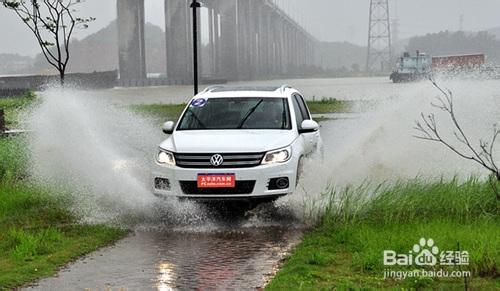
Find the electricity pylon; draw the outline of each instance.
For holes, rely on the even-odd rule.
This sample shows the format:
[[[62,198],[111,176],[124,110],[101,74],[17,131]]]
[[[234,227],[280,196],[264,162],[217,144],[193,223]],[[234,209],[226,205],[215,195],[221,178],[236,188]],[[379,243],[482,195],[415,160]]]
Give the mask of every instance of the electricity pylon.
[[[367,71],[387,71],[391,67],[392,51],[389,6],[389,0],[371,0],[370,6],[369,25],[368,50],[366,68]]]

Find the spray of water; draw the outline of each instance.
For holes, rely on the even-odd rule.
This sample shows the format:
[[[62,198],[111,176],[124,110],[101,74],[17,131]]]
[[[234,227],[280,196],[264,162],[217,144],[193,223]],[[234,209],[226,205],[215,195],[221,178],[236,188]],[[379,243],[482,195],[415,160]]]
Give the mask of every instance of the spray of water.
[[[34,176],[41,181],[69,189],[75,202],[73,208],[85,220],[91,222],[136,222],[143,225],[148,222],[156,225],[167,216],[167,223],[188,225],[192,228],[212,229],[216,227],[204,210],[195,203],[159,200],[152,195],[149,174],[156,147],[164,137],[152,120],[137,116],[124,108],[111,104],[94,92],[91,97],[83,91],[51,89],[42,94],[43,101],[30,116],[29,123],[34,132],[30,142],[30,148],[32,152]],[[367,113],[329,121],[323,123],[324,156],[309,159],[304,166],[304,173],[297,192],[278,201],[275,208],[255,209],[243,226],[265,226],[276,222],[276,216],[287,220],[290,216],[298,218],[307,217],[321,206],[321,195],[329,185],[340,187],[370,181],[378,182],[417,177],[436,178],[462,175],[485,174],[479,167],[457,157],[438,144],[420,141],[412,136],[417,133],[413,128],[421,112],[436,112],[443,134],[448,138],[453,138],[452,132],[445,133],[451,125],[447,114],[437,112],[429,104],[440,94],[429,82],[396,85],[388,84],[370,91],[370,96],[362,96],[379,100],[378,104]],[[483,137],[489,137],[493,123],[498,122],[500,97],[498,80],[478,81],[453,81],[447,80],[440,83],[454,92],[458,118],[473,141]]]
[[[88,96],[85,92],[68,89],[50,89],[41,94],[42,102],[30,115],[29,123],[33,132],[30,142],[31,155],[33,160],[33,176],[45,184],[55,185],[70,192],[74,202],[73,209],[84,221],[92,223],[132,223],[150,221],[161,221],[169,212],[168,218],[180,222],[187,222],[203,220],[204,215],[193,203],[182,203],[175,201],[159,201],[151,194],[150,175],[150,165],[161,138],[160,131],[148,119],[140,118],[122,107],[113,106],[103,99]]]
[[[452,124],[448,114],[429,105],[442,94],[427,81],[410,85],[401,87],[398,98],[382,101],[374,111],[361,117],[348,128],[349,132],[342,144],[331,158],[330,163],[334,172],[335,182],[340,184],[355,183],[365,179],[384,180],[411,178],[418,176],[425,178],[437,178],[458,175],[463,176],[481,174],[480,167],[458,157],[440,144],[416,139],[415,122],[421,119],[420,114],[436,113],[436,118],[440,131],[445,138],[451,141],[455,140]],[[500,82],[495,80],[491,81],[449,81],[438,81],[443,87],[448,88],[454,92],[457,116],[465,131],[478,147],[480,138],[491,138],[493,125],[498,121],[500,95],[496,90]],[[463,148],[460,143],[454,142],[459,148]]]
[[[283,202],[298,211],[303,211],[306,216],[317,211],[317,207],[322,205],[328,197],[329,188],[342,189],[346,187],[369,183],[375,186],[379,183],[389,184],[398,180],[418,178],[429,180],[444,178],[477,176],[481,177],[488,173],[478,165],[459,157],[440,144],[416,139],[415,122],[421,118],[420,114],[436,113],[436,118],[441,133],[447,140],[454,141],[453,129],[449,115],[431,106],[441,94],[428,80],[418,83],[377,85],[366,97],[377,100],[377,104],[366,113],[353,115],[348,117],[322,123],[322,134],[325,146],[325,157],[323,161],[316,159],[308,161],[301,184],[301,195],[292,195]],[[479,139],[490,139],[493,132],[493,125],[499,122],[500,110],[500,80],[438,80],[442,86],[453,91],[455,107],[459,121],[475,146],[479,147]],[[459,142],[453,142],[458,148],[466,150]],[[496,149],[499,156],[500,145]],[[322,196],[317,193],[327,194]]]

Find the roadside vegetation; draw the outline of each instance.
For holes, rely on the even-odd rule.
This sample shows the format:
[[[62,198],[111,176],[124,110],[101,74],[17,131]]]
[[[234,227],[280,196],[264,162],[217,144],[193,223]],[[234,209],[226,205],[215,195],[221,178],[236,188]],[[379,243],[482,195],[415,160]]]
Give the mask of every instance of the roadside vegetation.
[[[132,110],[141,114],[149,116],[163,121],[170,120],[177,120],[186,106],[186,104],[153,104],[151,105],[136,105],[132,106]],[[353,101],[338,100],[333,98],[324,98],[318,101],[307,101],[308,106],[312,114],[318,114],[341,113],[351,112],[353,106],[355,102]],[[316,119],[322,120],[328,118],[322,117]]]
[[[125,230],[111,228],[99,225],[84,225],[79,223],[79,219],[69,212],[67,205],[71,202],[69,197],[44,186],[37,185],[30,181],[29,170],[29,159],[24,138],[20,136],[4,137],[0,136],[0,290],[9,289],[17,287],[42,277],[54,275],[60,267],[74,259],[113,242],[126,234]],[[34,95],[30,94],[22,98],[0,99],[0,108],[6,109],[7,127],[16,126],[16,118],[22,109],[26,108],[34,99]]]
[[[500,259],[500,221],[498,215],[498,203],[489,183],[472,178],[465,182],[459,182],[457,178],[449,182],[441,181],[431,182],[418,179],[374,188],[367,185],[356,188],[348,188],[341,191],[332,191],[328,194],[330,203],[321,218],[318,228],[306,235],[303,241],[285,262],[282,269],[266,289],[271,290],[301,289],[306,290],[366,290],[383,288],[397,290],[406,289],[464,290],[465,286],[473,290],[497,290],[500,286],[498,263]],[[432,238],[440,250],[467,250],[470,255],[470,266],[462,266],[461,270],[471,271],[473,277],[466,281],[462,278],[442,279],[423,277],[400,279],[384,279],[384,270],[405,271],[420,269],[418,266],[404,267],[399,266],[385,267],[383,263],[383,250],[393,250],[400,254],[407,254],[421,238]],[[436,266],[449,271],[460,270],[460,266],[446,267]],[[426,270],[433,270],[427,266]]]
[[[31,91],[27,91],[23,96],[19,97],[4,98],[0,98],[0,109],[4,109],[6,125],[8,129],[9,128],[18,127],[19,115],[32,104],[36,98],[35,94]]]

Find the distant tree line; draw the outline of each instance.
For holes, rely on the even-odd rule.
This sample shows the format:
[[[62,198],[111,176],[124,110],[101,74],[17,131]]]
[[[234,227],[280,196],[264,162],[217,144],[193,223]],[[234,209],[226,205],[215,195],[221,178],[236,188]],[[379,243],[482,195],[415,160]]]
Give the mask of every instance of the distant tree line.
[[[443,32],[429,34],[411,38],[406,49],[412,53],[418,50],[432,56],[443,55],[463,54],[484,53],[487,57],[487,61],[500,66],[500,41],[493,35],[485,31],[476,33],[443,31]]]

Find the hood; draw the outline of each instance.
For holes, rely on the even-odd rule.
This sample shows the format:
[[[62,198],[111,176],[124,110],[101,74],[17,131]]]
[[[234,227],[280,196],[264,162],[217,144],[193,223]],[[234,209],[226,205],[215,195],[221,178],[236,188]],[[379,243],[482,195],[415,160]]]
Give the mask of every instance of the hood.
[[[284,147],[289,145],[295,140],[296,136],[293,130],[222,130],[214,130],[212,131],[204,130],[198,131],[177,131],[160,145],[161,148],[180,153],[232,153],[249,152],[264,152]]]

